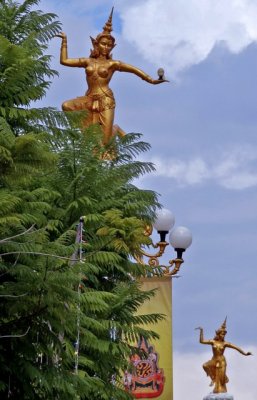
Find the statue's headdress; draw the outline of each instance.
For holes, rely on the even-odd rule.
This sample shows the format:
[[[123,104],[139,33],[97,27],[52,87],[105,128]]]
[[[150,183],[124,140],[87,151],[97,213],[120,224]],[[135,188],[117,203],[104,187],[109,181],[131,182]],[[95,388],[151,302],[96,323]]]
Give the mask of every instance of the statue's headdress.
[[[112,7],[112,9],[108,19],[103,28],[103,29],[102,33],[98,34],[96,38],[95,39],[91,37],[90,36],[93,46],[95,46],[95,45],[102,37],[106,37],[112,40],[113,44],[114,47],[115,39],[111,34],[112,30],[112,19],[114,7]]]
[[[110,34],[112,31],[112,19],[114,7],[112,7],[112,9],[107,22],[106,22],[104,27],[103,28],[103,34],[110,35]]]
[[[226,317],[220,328],[216,331],[216,334],[218,334],[222,332],[226,334],[227,332],[226,327],[227,317]]]

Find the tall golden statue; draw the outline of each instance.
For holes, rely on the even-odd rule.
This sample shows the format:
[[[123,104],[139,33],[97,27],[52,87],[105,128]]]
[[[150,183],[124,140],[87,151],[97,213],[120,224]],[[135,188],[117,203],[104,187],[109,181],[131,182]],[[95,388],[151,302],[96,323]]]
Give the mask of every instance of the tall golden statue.
[[[103,28],[103,32],[98,35],[95,39],[91,38],[93,49],[90,54],[89,58],[68,58],[67,43],[67,36],[63,32],[57,35],[62,38],[60,64],[71,67],[78,67],[85,68],[86,77],[88,89],[84,96],[78,97],[74,99],[66,101],[62,104],[63,111],[75,111],[86,110],[88,111],[86,119],[83,122],[83,126],[87,127],[91,124],[100,123],[104,134],[103,143],[107,144],[114,135],[118,134],[122,136],[126,134],[119,126],[113,125],[114,119],[115,101],[113,93],[109,87],[109,83],[115,71],[117,71],[133,73],[149,83],[154,84],[159,84],[167,81],[163,78],[163,74],[159,74],[159,79],[154,80],[144,72],[138,68],[120,61],[113,60],[111,52],[115,45],[115,38],[111,35],[112,27],[112,20],[113,8],[108,20]]]
[[[226,368],[227,364],[225,359],[224,354],[226,348],[230,348],[236,350],[246,356],[253,354],[249,352],[245,353],[242,349],[231,343],[225,341],[225,336],[227,332],[226,327],[226,318],[221,326],[216,332],[216,334],[214,338],[210,340],[204,340],[203,329],[202,327],[195,328],[200,330],[200,335],[199,340],[201,344],[207,344],[212,346],[213,355],[212,359],[203,364],[203,368],[206,373],[211,379],[210,386],[214,386],[213,393],[226,393],[227,391],[226,385],[229,380],[226,374]]]

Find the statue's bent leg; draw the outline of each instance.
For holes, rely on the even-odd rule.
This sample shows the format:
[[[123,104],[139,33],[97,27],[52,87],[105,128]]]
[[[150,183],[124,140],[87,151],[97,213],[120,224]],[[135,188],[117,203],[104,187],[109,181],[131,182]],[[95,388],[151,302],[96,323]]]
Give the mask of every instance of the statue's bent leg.
[[[62,110],[65,111],[84,111],[84,109],[87,113],[85,117],[82,122],[83,127],[88,127],[92,122],[93,124],[92,117],[92,113],[89,107],[90,105],[88,100],[86,96],[82,96],[74,99],[69,100],[65,101],[62,105]]]
[[[62,110],[65,111],[76,111],[87,110],[87,100],[85,96],[80,96],[82,97],[77,97],[77,98],[65,101],[62,105]]]
[[[124,137],[126,135],[125,131],[122,130],[119,125],[115,124],[114,126],[113,124],[113,136],[119,135],[117,136],[121,137]]]
[[[210,386],[213,386],[215,381],[216,375],[216,369],[215,362],[213,360],[209,360],[211,361],[207,361],[204,365],[203,363],[203,368],[206,373],[206,375],[210,377],[211,381]]]

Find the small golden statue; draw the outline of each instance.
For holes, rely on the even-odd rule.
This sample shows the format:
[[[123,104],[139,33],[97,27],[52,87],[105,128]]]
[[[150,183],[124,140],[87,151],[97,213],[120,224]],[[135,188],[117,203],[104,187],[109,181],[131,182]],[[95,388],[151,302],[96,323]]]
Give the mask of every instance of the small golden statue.
[[[226,393],[227,391],[226,385],[229,380],[226,374],[226,368],[227,364],[225,359],[224,354],[226,348],[230,348],[236,350],[246,356],[253,354],[249,352],[245,353],[242,349],[231,343],[225,341],[225,336],[227,332],[226,327],[226,318],[221,327],[217,330],[214,338],[210,340],[205,340],[203,334],[203,328],[199,327],[195,329],[200,329],[200,333],[199,342],[202,344],[207,344],[212,346],[213,355],[212,359],[203,364],[203,368],[206,373],[211,379],[210,387],[214,385],[213,393]]]
[[[113,125],[114,119],[115,101],[113,93],[109,87],[109,83],[115,71],[117,71],[133,73],[149,83],[156,84],[167,82],[164,78],[164,72],[161,68],[161,74],[159,74],[159,79],[154,80],[144,72],[138,68],[120,61],[113,60],[111,52],[115,45],[115,38],[111,35],[112,27],[112,21],[113,7],[108,20],[103,28],[103,32],[99,34],[95,39],[91,38],[93,49],[88,58],[68,58],[67,43],[67,36],[63,32],[57,35],[62,38],[60,64],[71,67],[80,67],[85,69],[86,78],[88,86],[88,89],[84,96],[78,97],[74,99],[65,101],[62,105],[63,111],[77,111],[86,110],[88,111],[86,119],[83,122],[83,126],[87,127],[91,124],[100,123],[104,134],[103,144],[107,144],[114,135],[118,134],[122,137],[126,133],[117,125]]]

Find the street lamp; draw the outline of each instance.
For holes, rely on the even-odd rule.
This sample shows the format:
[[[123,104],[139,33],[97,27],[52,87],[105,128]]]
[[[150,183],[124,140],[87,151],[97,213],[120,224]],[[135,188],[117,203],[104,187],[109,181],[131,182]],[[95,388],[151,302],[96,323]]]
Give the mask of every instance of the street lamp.
[[[164,275],[175,275],[179,270],[182,263],[184,262],[182,256],[183,252],[191,245],[192,241],[192,235],[189,229],[185,227],[181,226],[177,227],[173,229],[175,222],[175,218],[171,211],[166,209],[162,209],[158,211],[153,226],[157,231],[160,236],[160,239],[155,245],[152,241],[151,246],[159,250],[155,254],[151,254],[142,249],[141,250],[142,257],[140,259],[140,263],[144,265],[143,256],[148,258],[148,265],[154,268],[160,266],[162,270]],[[168,266],[160,265],[159,259],[165,252],[169,243],[173,247],[177,254],[176,258],[170,260]],[[145,233],[148,237],[151,235],[153,230],[151,226],[147,226]],[[170,230],[169,242],[166,241],[166,237]]]
[[[141,256],[136,260],[143,265],[149,264],[150,268],[146,268],[146,272],[145,277],[141,278],[142,287],[142,291],[155,290],[155,296],[153,300],[142,305],[140,313],[147,313],[151,314],[160,313],[166,316],[165,320],[159,321],[157,325],[153,324],[149,326],[159,335],[159,340],[154,340],[150,347],[155,348],[156,359],[160,360],[160,365],[156,368],[159,372],[159,384],[154,383],[155,392],[163,393],[163,398],[173,400],[173,378],[172,374],[173,366],[172,321],[172,279],[178,272],[183,262],[182,253],[192,244],[192,236],[189,229],[181,226],[174,228],[175,222],[175,217],[168,209],[162,209],[157,212],[153,226],[147,226],[144,234],[150,238],[150,246],[157,250],[151,253],[147,252],[145,248],[140,248]],[[159,259],[168,252],[169,243],[174,249],[176,255],[164,266]],[[139,374],[137,371],[134,375],[134,380],[142,386],[146,383],[141,378],[141,369]],[[151,238],[153,228],[159,233],[159,241],[155,244]],[[144,360],[139,360],[140,366],[146,365]],[[167,378],[164,385],[163,370]],[[169,233],[169,242],[165,240]],[[133,393],[137,393],[136,387]],[[155,377],[154,372],[151,377]],[[150,367],[153,365],[149,362]],[[144,262],[145,258],[148,261]]]

